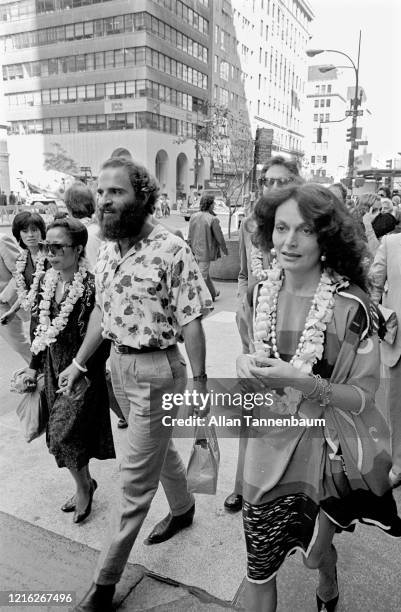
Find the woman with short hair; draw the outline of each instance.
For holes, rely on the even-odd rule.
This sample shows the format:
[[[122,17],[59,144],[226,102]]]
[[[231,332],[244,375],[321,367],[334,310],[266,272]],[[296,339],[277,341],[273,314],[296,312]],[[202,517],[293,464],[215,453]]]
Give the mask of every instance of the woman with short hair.
[[[248,558],[247,609],[259,612],[272,612],[277,606],[276,574],[287,556],[298,549],[303,552],[306,566],[319,569],[319,585],[316,593],[318,610],[335,610],[339,596],[336,568],[337,554],[332,542],[335,530],[348,529],[357,521],[375,524],[395,536],[401,536],[401,523],[392,494],[388,475],[391,465],[388,428],[373,399],[379,382],[379,346],[370,302],[366,292],[368,287],[364,263],[365,247],[344,207],[330,191],[317,184],[291,186],[265,194],[255,206],[256,245],[267,253],[273,246],[277,259],[268,271],[267,279],[255,287],[252,306],[253,354],[240,356],[237,361],[238,376],[254,391],[269,391],[272,407],[253,408],[254,424],[248,434],[243,480],[243,516]],[[267,428],[257,417],[287,418],[288,423],[277,421]]]
[[[93,494],[98,485],[89,473],[89,462],[92,457],[102,460],[115,457],[110,421],[108,397],[105,374],[105,364],[109,349],[107,341],[102,344],[85,366],[85,377],[73,395],[65,395],[59,392],[58,376],[74,358],[85,335],[90,315],[95,305],[95,286],[93,274],[88,271],[85,258],[85,248],[88,236],[87,230],[81,222],[71,217],[52,222],[47,229],[45,248],[51,267],[43,277],[37,294],[34,336],[31,347],[32,357],[30,368],[25,371],[27,383],[35,383],[38,373],[44,373],[44,389],[42,399],[49,411],[46,439],[50,453],[54,455],[58,466],[68,468],[76,484],[76,494],[60,508],[65,512],[74,512],[73,523],[80,523],[88,517],[91,511]]]

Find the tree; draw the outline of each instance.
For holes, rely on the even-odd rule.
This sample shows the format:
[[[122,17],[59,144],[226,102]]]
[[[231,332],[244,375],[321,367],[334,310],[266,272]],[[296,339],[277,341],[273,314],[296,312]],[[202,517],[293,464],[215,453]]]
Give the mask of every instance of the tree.
[[[212,163],[211,170],[211,176],[220,187],[229,208],[229,216],[228,233],[231,237],[231,219],[239,204],[245,190],[251,183],[254,161],[254,144],[249,123],[243,120],[243,115],[234,113],[226,107],[218,105],[209,105],[210,118],[205,123],[204,127],[199,128],[197,136],[200,147],[210,158]]]
[[[44,155],[45,159],[44,166],[46,170],[56,170],[68,174],[75,175],[79,173],[79,169],[76,163],[68,154],[62,147],[59,143],[53,143],[52,145],[55,151],[49,152],[45,152]]]

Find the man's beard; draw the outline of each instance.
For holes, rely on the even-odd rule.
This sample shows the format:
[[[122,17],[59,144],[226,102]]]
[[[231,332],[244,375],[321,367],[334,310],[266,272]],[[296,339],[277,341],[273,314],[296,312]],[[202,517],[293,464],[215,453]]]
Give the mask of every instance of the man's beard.
[[[138,236],[142,230],[145,221],[149,214],[143,205],[128,205],[117,213],[111,215],[105,214],[100,210],[98,214],[101,235],[103,239],[115,241]]]

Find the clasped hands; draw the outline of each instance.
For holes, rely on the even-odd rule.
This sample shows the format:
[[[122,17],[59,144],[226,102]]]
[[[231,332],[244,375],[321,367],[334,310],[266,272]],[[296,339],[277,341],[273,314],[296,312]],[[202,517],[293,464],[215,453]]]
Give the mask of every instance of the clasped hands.
[[[247,355],[240,355],[237,359],[237,374],[243,385],[255,390],[255,386],[260,389],[275,389],[295,386],[296,379],[304,378],[306,375],[289,363],[281,359],[268,357],[264,351],[260,351]],[[249,379],[249,385],[245,380]]]

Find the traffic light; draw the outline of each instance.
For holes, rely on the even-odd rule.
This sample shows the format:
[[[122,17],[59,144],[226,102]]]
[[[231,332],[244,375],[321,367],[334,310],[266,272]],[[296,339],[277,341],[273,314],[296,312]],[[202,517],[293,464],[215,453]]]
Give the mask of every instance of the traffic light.
[[[317,130],[317,137],[316,142],[318,143],[322,143],[322,127],[318,127]]]
[[[348,128],[346,134],[346,140],[347,142],[351,142],[355,138],[354,133],[354,128],[350,127],[352,128]]]
[[[386,168],[391,169],[392,169],[393,161],[392,159],[388,159],[390,160],[386,160]]]

